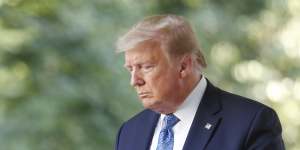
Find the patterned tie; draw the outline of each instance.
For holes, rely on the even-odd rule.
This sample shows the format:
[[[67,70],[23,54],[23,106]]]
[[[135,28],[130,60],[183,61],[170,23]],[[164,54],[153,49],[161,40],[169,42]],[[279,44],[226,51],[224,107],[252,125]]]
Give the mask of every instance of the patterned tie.
[[[172,129],[173,127],[179,120],[175,115],[171,114],[165,116],[163,122],[163,126],[161,130],[159,135],[158,144],[156,150],[173,150],[174,140],[174,134]]]

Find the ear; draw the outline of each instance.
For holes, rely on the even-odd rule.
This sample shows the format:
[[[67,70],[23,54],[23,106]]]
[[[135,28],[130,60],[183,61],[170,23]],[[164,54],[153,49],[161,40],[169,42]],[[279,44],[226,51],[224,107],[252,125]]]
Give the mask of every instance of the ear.
[[[180,64],[180,76],[183,78],[187,76],[191,73],[192,69],[193,63],[191,55],[186,55],[181,59]]]

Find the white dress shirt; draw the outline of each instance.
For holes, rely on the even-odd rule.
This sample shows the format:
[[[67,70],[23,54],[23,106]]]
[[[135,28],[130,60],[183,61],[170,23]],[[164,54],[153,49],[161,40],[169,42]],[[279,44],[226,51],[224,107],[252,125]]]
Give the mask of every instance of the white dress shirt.
[[[182,150],[189,131],[195,116],[198,107],[200,103],[207,85],[207,81],[203,75],[202,76],[196,87],[193,90],[188,96],[185,100],[173,114],[180,120],[173,128],[174,134],[174,143],[173,150]],[[156,150],[156,149],[158,142],[159,135],[162,127],[163,119],[165,115],[161,114],[154,132],[151,145],[150,150]]]

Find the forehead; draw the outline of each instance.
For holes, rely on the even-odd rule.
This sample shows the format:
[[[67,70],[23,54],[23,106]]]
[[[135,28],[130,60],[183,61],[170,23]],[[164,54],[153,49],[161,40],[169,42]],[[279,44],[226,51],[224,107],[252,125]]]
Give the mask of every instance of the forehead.
[[[124,52],[125,58],[125,65],[127,64],[142,63],[150,61],[154,62],[162,60],[167,59],[166,52],[163,51],[158,44],[153,44],[145,43],[147,44],[143,44],[139,45],[132,49]]]

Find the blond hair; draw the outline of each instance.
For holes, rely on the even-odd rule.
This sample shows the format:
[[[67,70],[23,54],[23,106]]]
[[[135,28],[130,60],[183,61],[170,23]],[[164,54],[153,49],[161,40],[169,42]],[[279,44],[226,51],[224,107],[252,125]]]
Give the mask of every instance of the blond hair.
[[[177,56],[181,56],[187,54],[193,54],[195,57],[198,63],[201,67],[205,68],[206,64],[205,59],[198,44],[196,36],[190,24],[183,17],[175,15],[158,15],[154,16],[151,16],[144,19],[140,22],[135,25],[125,34],[118,39],[117,44],[117,52],[123,52],[135,48],[139,44],[150,41],[159,43],[162,49],[167,51],[169,55]]]

